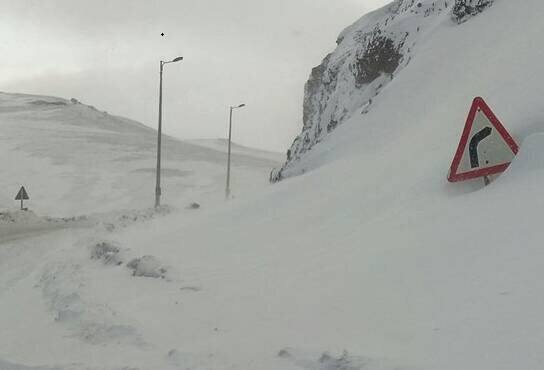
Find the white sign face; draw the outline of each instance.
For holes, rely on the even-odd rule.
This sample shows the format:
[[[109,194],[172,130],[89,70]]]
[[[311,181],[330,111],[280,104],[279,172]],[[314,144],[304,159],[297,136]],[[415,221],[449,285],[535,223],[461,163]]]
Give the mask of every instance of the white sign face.
[[[475,98],[465,125],[458,148],[452,163],[448,177],[449,182],[455,182],[487,176],[500,173],[506,170],[510,163],[518,152],[518,146],[482,98]]]
[[[478,109],[468,138],[468,143],[466,146],[462,157],[458,167],[458,173],[465,173],[474,170],[488,168],[511,162],[516,155],[505,141],[501,135],[481,109]]]

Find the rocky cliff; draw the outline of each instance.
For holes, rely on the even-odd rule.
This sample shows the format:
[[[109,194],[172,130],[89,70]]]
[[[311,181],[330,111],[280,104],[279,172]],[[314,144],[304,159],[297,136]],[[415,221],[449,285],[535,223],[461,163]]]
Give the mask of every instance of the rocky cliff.
[[[304,172],[304,168],[298,165],[308,151],[324,139],[339,126],[354,115],[366,115],[372,108],[373,102],[394,78],[398,74],[409,65],[412,58],[417,57],[417,47],[419,42],[439,24],[449,22],[454,26],[463,22],[483,11],[495,0],[397,0],[390,4],[365,16],[342,32],[338,38],[336,50],[324,58],[323,62],[312,70],[304,91],[303,124],[302,132],[295,139],[287,154],[287,159],[282,167],[271,172],[269,179],[273,182]]]

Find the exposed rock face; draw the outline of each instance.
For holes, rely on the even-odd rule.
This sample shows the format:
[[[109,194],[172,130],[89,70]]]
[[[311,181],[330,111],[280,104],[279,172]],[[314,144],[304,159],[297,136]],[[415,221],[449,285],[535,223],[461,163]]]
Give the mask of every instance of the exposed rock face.
[[[334,52],[326,56],[321,64],[313,69],[305,86],[302,133],[296,138],[287,153],[287,160],[281,168],[273,170],[270,175],[270,181],[275,182],[287,177],[303,173],[306,167],[300,163],[304,160],[304,155],[340,125],[355,115],[364,115],[372,109],[373,101],[395,76],[403,70],[412,60],[420,37],[441,22],[461,22],[482,11],[491,4],[493,0],[396,0],[387,6],[365,16],[342,32],[337,41],[338,46]]]
[[[453,17],[458,23],[462,23],[470,17],[479,14],[492,4],[494,0],[456,0],[453,9]]]
[[[382,30],[376,29],[369,37],[368,43],[363,51],[362,55],[356,57],[355,67],[354,72],[356,87],[361,88],[378,78],[383,74],[391,76],[398,67],[403,56],[400,52],[403,42],[397,45],[389,36],[382,34]]]

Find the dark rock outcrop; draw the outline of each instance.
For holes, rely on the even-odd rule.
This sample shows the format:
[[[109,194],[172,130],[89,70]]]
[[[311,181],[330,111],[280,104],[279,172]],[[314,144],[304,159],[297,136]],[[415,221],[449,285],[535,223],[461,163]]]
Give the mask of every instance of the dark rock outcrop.
[[[454,19],[459,23],[466,21],[470,17],[479,14],[492,4],[494,0],[455,0],[455,2],[452,13]]]

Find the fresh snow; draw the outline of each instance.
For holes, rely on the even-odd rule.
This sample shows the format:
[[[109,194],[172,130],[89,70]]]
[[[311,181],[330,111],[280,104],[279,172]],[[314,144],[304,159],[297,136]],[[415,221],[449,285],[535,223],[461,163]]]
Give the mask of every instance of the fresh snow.
[[[540,101],[544,88],[539,73],[543,51],[537,47],[542,40],[544,5],[536,0],[520,2],[497,0],[490,9],[458,26],[447,13],[418,43],[413,61],[387,85],[366,115],[355,115],[315,147],[297,165],[305,174],[271,186],[264,185],[266,162],[242,155],[239,163],[240,187],[249,190],[224,203],[218,164],[194,165],[193,187],[186,186],[164,200],[173,206],[159,213],[148,210],[151,173],[143,192],[131,186],[126,199],[120,196],[137,168],[152,168],[152,161],[111,164],[103,135],[97,141],[82,140],[89,146],[70,144],[73,131],[38,149],[29,145],[38,138],[51,138],[50,132],[42,132],[30,140],[12,141],[26,127],[39,128],[39,123],[26,119],[1,126],[5,153],[32,156],[19,170],[37,170],[27,183],[32,198],[35,181],[45,187],[28,205],[51,215],[88,214],[99,219],[92,226],[68,228],[0,243],[0,369],[109,369],[418,370],[541,370],[544,363],[544,338],[542,282],[544,278],[541,215],[544,204],[544,135],[540,126],[544,116]],[[520,153],[506,172],[484,188],[480,180],[450,185],[445,179],[473,97],[481,94],[520,144]],[[94,152],[100,160],[92,189],[78,170]],[[136,276],[127,264],[146,256],[152,271],[166,271],[159,277]],[[74,181],[82,187],[86,198],[80,213],[73,197],[63,206],[55,206],[72,188]],[[11,165],[1,187],[17,190],[19,168]],[[118,264],[95,258],[98,245],[108,245]],[[196,193],[209,200],[198,210],[183,208]],[[63,147],[77,153],[75,165],[59,154]],[[9,115],[43,117],[25,107]],[[166,168],[187,170],[181,158]],[[51,171],[65,176],[47,181],[43,174]],[[106,145],[110,149],[118,148],[121,135]],[[113,215],[129,205],[134,211]],[[116,191],[110,199],[105,192],[109,189]],[[61,196],[53,195],[58,184]],[[115,167],[118,178],[108,172]],[[41,129],[50,130],[50,120]],[[67,176],[72,183],[61,185]]]

